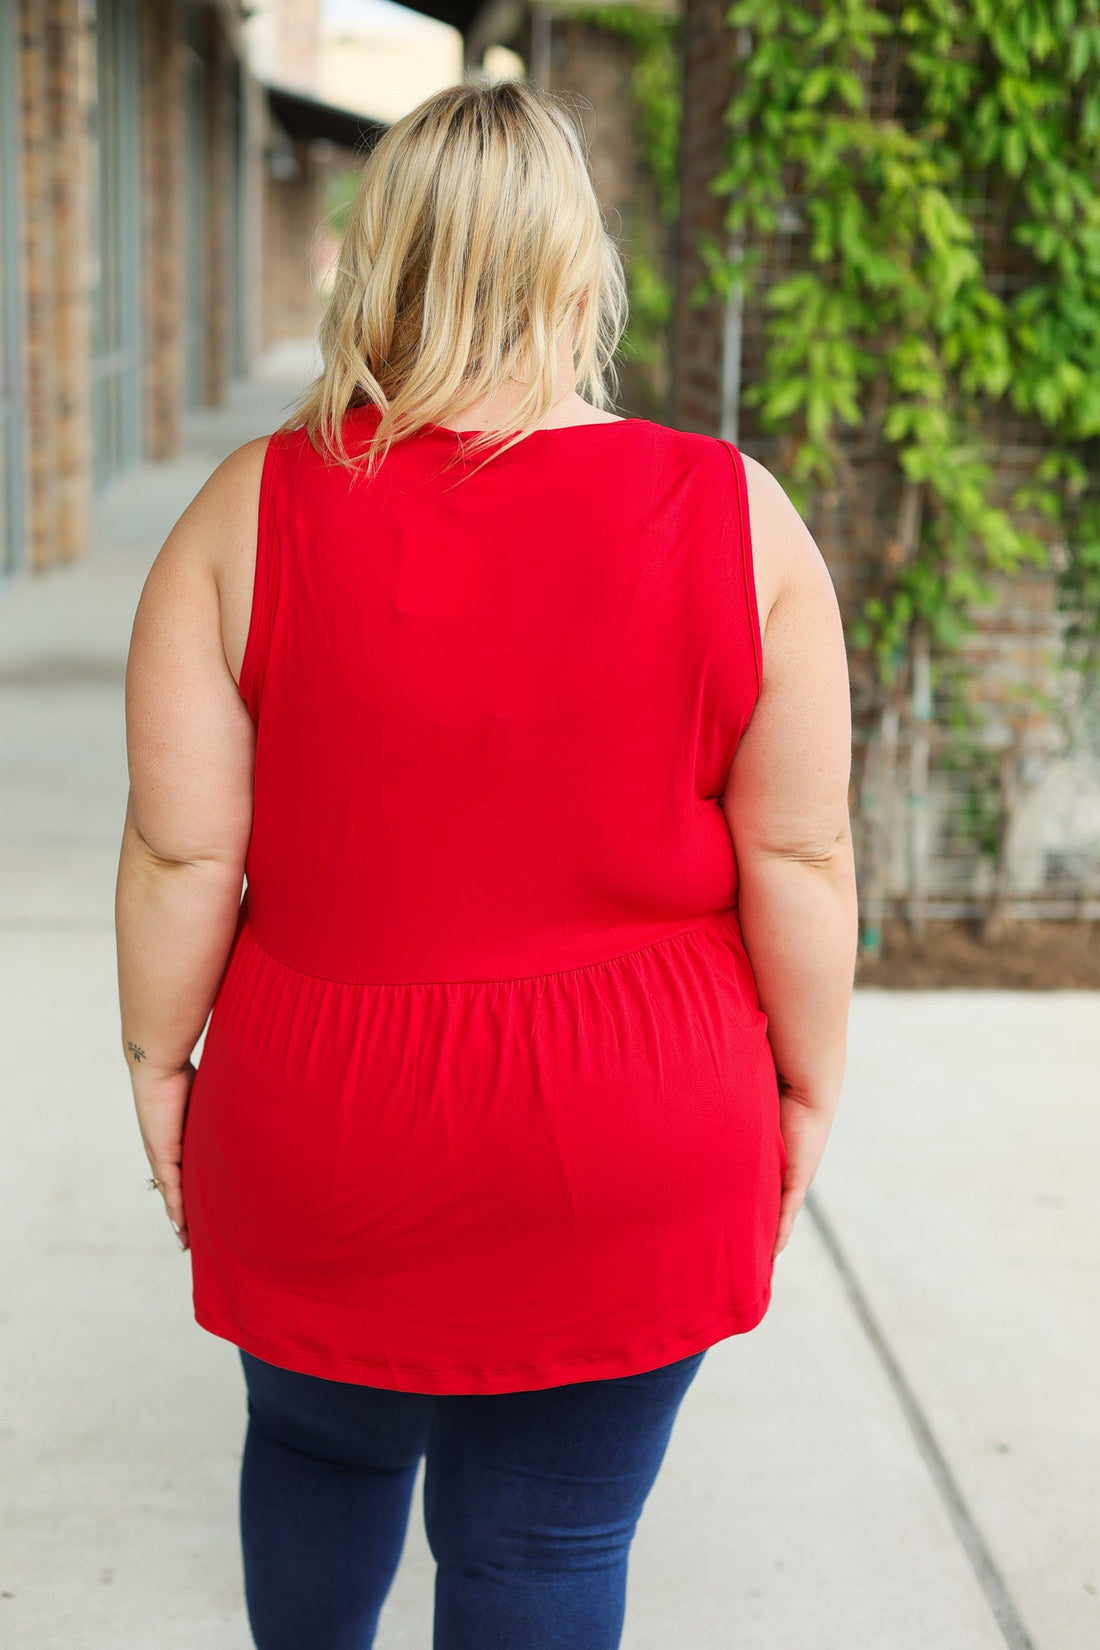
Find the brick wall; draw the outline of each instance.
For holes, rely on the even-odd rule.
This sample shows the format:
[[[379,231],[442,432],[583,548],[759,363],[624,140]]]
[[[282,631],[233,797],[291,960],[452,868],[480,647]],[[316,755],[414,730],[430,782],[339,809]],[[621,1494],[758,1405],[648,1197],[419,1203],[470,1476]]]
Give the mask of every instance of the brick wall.
[[[710,296],[701,308],[692,304],[692,294],[706,272],[698,245],[707,234],[723,244],[725,203],[707,188],[716,171],[723,113],[733,93],[733,37],[724,20],[724,0],[686,0],[682,40],[682,65],[684,92],[681,140],[680,209],[673,245],[675,284],[671,337],[672,363],[668,421],[679,428],[717,435],[721,421],[724,304],[718,296]]]
[[[57,428],[53,412],[58,392],[59,364],[55,355],[58,265],[55,254],[52,200],[55,167],[51,123],[51,65],[48,0],[20,0],[19,66],[22,134],[23,274],[27,335],[24,343],[26,476],[25,516],[32,564],[39,567],[61,557],[59,493],[55,485],[52,448]]]
[[[634,47],[621,36],[572,17],[566,11],[548,15],[548,88],[572,103],[583,127],[596,193],[604,209],[606,225],[618,244],[627,269],[633,257],[643,255],[670,281],[672,273],[672,229],[660,217],[656,187],[645,161],[631,81],[636,55]],[[669,361],[665,353],[653,367],[621,359],[619,405],[635,415],[659,418],[666,412],[669,390]]]
[[[143,285],[145,344],[144,380],[146,456],[152,459],[165,459],[179,448],[183,405],[184,359],[180,312],[183,301],[183,112],[180,67],[182,13],[179,0],[142,0],[142,85],[144,222],[143,227]]]
[[[86,0],[50,0],[48,11],[47,91],[52,134],[49,207],[53,263],[54,385],[53,421],[54,487],[56,491],[56,552],[59,558],[70,559],[81,551],[90,501],[90,380],[83,367],[91,350],[90,187],[91,158],[87,135],[93,80],[92,10]]]
[[[28,561],[36,569],[73,558],[83,546],[90,493],[90,413],[91,287],[94,273],[89,245],[92,186],[88,124],[95,70],[89,0],[19,0],[19,75],[22,213],[21,256],[26,328],[23,350],[26,468],[25,526]]]
[[[717,295],[694,304],[693,291],[706,272],[699,244],[706,235],[725,246],[724,200],[708,188],[720,168],[724,111],[735,90],[740,62],[752,42],[727,24],[722,0],[685,0],[684,107],[680,218],[675,245],[676,285],[669,422],[683,428],[723,434],[723,402],[738,401],[738,384],[723,368],[726,304]],[[995,603],[969,609],[978,631],[963,647],[960,662],[969,676],[968,694],[985,726],[978,738],[992,750],[1004,748],[1037,785],[1055,785],[1064,736],[1054,716],[1028,709],[1019,692],[1024,683],[1056,696],[1074,688],[1055,672],[1061,628],[1053,573],[1031,568],[1015,579],[994,578]],[[836,486],[819,489],[805,515],[830,569],[842,611],[850,619],[858,610],[897,531],[901,488],[891,449],[868,427],[841,436],[842,470]],[[950,741],[944,729],[932,728],[930,893],[943,895],[941,914],[966,914],[966,902],[946,898],[984,891],[991,881],[990,862],[980,860],[968,818],[975,806],[974,775],[944,765]],[[755,244],[764,256],[740,318],[740,392],[765,370],[763,297],[770,283],[809,265],[805,224],[797,223]],[[994,466],[993,500],[1004,506],[1044,450],[1045,432],[1006,409],[994,406],[984,420]],[[992,287],[1006,297],[1027,277],[1026,251],[1013,245],[999,202],[988,201],[986,254]],[[755,410],[738,405],[737,443],[782,478],[785,467],[784,441],[761,431]],[[856,779],[875,735],[872,680],[852,670]],[[1097,859],[1100,848],[1100,759],[1098,752],[1092,801],[1069,826],[1071,856]],[[898,825],[886,847],[889,896],[903,903],[908,885],[905,806],[900,798],[893,812]],[[892,64],[877,60],[864,70],[871,113],[905,118],[906,110],[894,110]],[[1020,868],[1009,873],[1015,887],[1037,897],[1048,890],[1024,835],[1016,831],[1012,853]],[[904,705],[902,751],[895,783],[905,791],[907,715]],[[981,200],[985,180],[968,180],[968,191]],[[1060,851],[1049,849],[1052,866]]]
[[[321,5],[319,0],[279,0],[275,9],[274,61],[275,74],[280,84],[300,88],[310,95],[317,95],[318,41]]]
[[[234,149],[232,131],[234,114],[230,94],[231,52],[223,27],[213,11],[207,11],[205,110],[207,130],[207,210],[205,216],[204,264],[207,275],[207,302],[204,347],[204,403],[213,406],[223,401],[231,363],[231,330],[230,249],[235,208]]]
[[[93,119],[97,98],[94,0],[16,0],[21,211],[19,254],[25,325],[21,356],[25,444],[24,524],[26,560],[37,570],[79,555],[88,541],[93,485],[91,399],[94,297],[99,276],[95,211],[99,189]],[[182,435],[184,352],[183,96],[184,54],[182,0],[139,0],[142,342],[142,425],[145,457],[164,458],[178,450]],[[240,200],[236,154],[238,41],[229,7],[220,0],[196,15],[203,48],[208,211],[203,220],[206,323],[201,347],[205,401],[219,402],[236,364],[234,286],[238,211],[259,231],[254,202]],[[256,270],[259,248],[249,247],[245,233],[247,268]],[[246,104],[258,113],[254,86],[246,85]],[[259,153],[253,155],[252,186],[258,187]]]
[[[261,344],[265,348],[283,339],[297,340],[314,336],[322,313],[322,301],[313,279],[313,255],[318,222],[322,211],[321,178],[309,142],[288,139],[272,122],[269,126],[268,147],[263,176],[263,262]]]
[[[263,112],[260,192],[262,264],[260,285],[259,344],[265,349],[280,341],[310,338],[317,332],[323,305],[314,278],[314,245],[322,208],[322,177],[311,142],[289,139],[265,108]],[[273,66],[278,83],[317,97],[319,0],[279,0],[274,19]]]

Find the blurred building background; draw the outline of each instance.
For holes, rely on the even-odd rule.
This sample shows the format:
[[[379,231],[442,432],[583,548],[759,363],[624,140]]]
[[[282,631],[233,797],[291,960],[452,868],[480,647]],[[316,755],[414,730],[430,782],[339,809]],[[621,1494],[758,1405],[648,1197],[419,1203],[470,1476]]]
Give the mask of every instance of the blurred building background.
[[[474,0],[434,0],[417,10],[374,0],[105,0],[0,0],[0,484],[0,570],[6,577],[77,557],[87,542],[92,498],[138,463],[177,452],[186,411],[222,403],[229,380],[248,374],[260,353],[280,340],[308,337],[317,325],[325,265],[336,251],[325,221],[330,182],[346,175],[388,122],[472,66],[501,75],[523,74],[532,59],[541,78],[577,92],[593,130],[594,160],[617,229],[648,185],[637,162],[627,93],[630,49],[549,20],[551,14],[507,0],[480,8]]]
[[[808,264],[806,225],[785,224],[765,248],[765,281],[745,305],[706,288],[706,242],[722,239],[726,203],[713,185],[744,46],[726,20],[725,0],[669,0],[596,8],[565,0],[430,0],[415,8],[365,0],[0,0],[0,584],[79,557],[87,546],[95,500],[135,467],[179,452],[187,415],[217,405],[273,346],[313,336],[339,241],[340,212],[362,156],[388,122],[469,70],[530,77],[567,98],[582,121],[598,190],[628,266],[633,318],[620,360],[620,410],[733,439],[783,477],[783,444],[762,429],[741,393],[761,370],[766,285]],[[964,649],[987,723],[981,761],[952,766],[949,740],[905,717],[892,750],[856,676],[853,814],[881,917],[923,930],[925,919],[1030,918],[1032,936],[1053,921],[1080,948],[1091,942],[1100,912],[1100,712],[1093,697],[1065,714],[1066,679],[1053,669],[1061,627],[1051,570],[1032,568],[1006,582],[998,602],[975,612],[976,630]],[[847,458],[855,491],[820,490],[806,516],[828,562],[846,618],[856,610],[898,516],[896,465],[855,431]],[[998,431],[997,496],[1004,498],[1042,451],[1042,431],[1008,415]],[[1028,276],[1005,234],[989,259],[1005,294]],[[881,63],[864,71],[872,113],[886,95]],[[1021,682],[1048,690],[1049,711],[1018,705]],[[914,789],[906,765],[919,738],[925,779]]]
[[[330,154],[368,142],[380,123],[306,95],[280,91],[279,69],[312,60],[302,47],[301,7],[270,8],[271,83],[259,78],[252,63],[244,7],[231,0],[4,0],[0,4],[0,196],[3,216],[0,462],[4,484],[0,563],[8,575],[77,557],[88,542],[91,500],[124,471],[178,452],[184,413],[222,402],[228,381],[246,374],[268,341],[313,327],[311,253],[319,178]]]

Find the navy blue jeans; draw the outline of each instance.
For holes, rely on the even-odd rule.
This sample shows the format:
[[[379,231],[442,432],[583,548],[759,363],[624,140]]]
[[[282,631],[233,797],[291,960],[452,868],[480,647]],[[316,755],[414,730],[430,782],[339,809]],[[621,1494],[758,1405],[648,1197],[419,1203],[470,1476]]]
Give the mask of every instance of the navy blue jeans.
[[[436,1564],[434,1650],[616,1650],[622,1634],[629,1548],[639,1516],[661,1465],[679,1406],[704,1356],[703,1352],[642,1374],[515,1393],[437,1396],[390,1391],[286,1371],[240,1351],[247,1386],[248,1422],[241,1471],[240,1508],[246,1599],[257,1650],[369,1650],[400,1558],[419,1461],[425,1455],[424,1512],[426,1532]]]

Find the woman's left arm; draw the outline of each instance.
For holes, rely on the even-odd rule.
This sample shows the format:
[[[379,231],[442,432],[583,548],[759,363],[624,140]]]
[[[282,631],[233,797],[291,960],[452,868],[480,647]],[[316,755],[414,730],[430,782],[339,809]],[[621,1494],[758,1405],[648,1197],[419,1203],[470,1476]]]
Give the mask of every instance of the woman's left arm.
[[[148,574],[135,615],[126,670],[126,735],[130,786],[122,838],[115,903],[121,1033],[145,1150],[182,1248],[190,1247],[181,1191],[182,1138],[194,1067],[190,1057],[205,1025],[236,931],[252,815],[254,729],[226,655],[223,607],[227,589],[240,589],[240,567],[253,559],[264,440],[238,449],[219,466],[174,527]]]

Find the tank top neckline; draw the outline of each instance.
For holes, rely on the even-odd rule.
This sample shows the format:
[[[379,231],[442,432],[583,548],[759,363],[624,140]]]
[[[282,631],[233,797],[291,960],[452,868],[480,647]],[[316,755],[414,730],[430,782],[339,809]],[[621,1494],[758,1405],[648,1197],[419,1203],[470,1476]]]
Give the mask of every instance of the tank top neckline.
[[[525,439],[535,435],[563,434],[567,432],[632,425],[648,424],[652,421],[639,417],[618,417],[614,419],[571,424],[560,426],[543,426],[530,431]],[[492,433],[486,428],[457,430],[433,421],[425,421],[417,433],[431,433],[452,437],[475,436]],[[352,414],[378,414],[378,408],[372,403],[367,402],[347,409]]]
[[[533,435],[559,434],[570,431],[612,427],[620,425],[647,422],[636,418],[619,417],[611,420],[597,421],[560,426],[538,427],[528,433],[528,438]],[[424,427],[442,434],[454,436],[479,435],[490,433],[487,429],[470,429],[458,430],[429,421]]]

